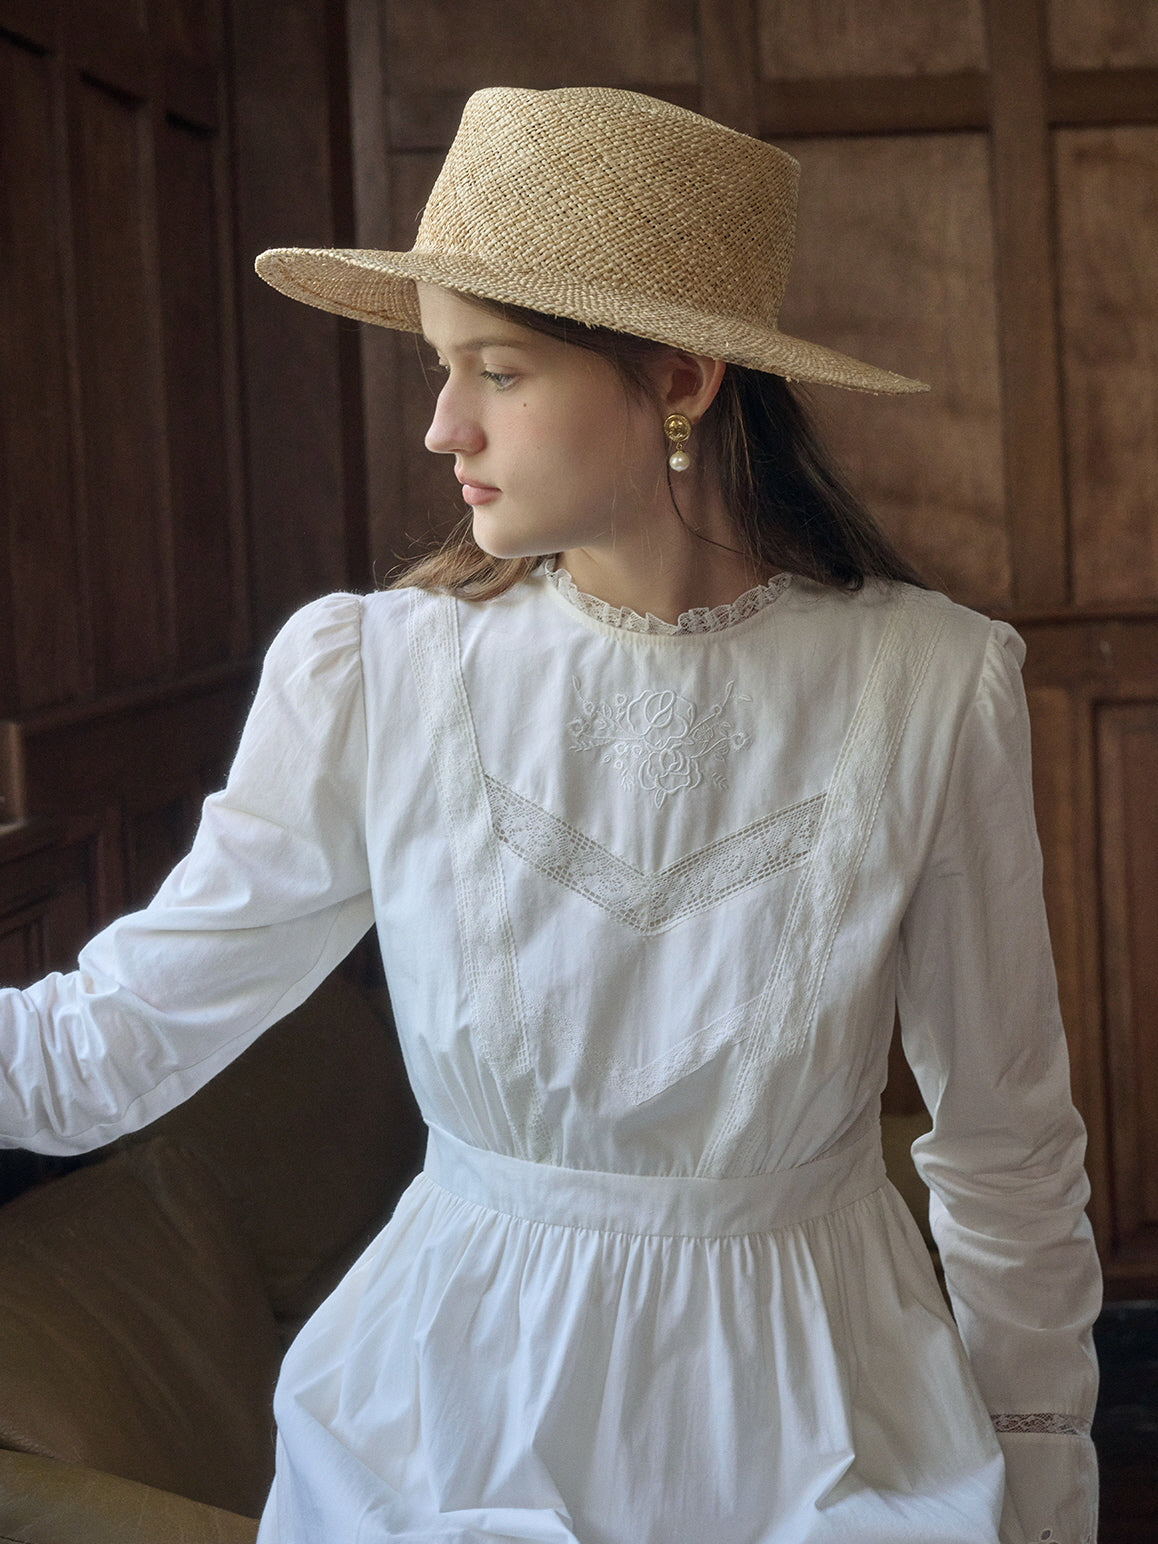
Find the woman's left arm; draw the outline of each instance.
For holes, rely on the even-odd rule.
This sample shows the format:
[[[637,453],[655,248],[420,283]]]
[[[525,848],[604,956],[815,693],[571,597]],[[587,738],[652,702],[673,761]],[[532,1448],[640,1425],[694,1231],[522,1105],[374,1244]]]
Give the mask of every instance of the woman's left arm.
[[[1002,1536],[1018,1543],[1095,1544],[1098,1468],[1089,1434],[1098,1384],[1090,1329],[1101,1300],[1100,1272],[1085,1209],[1089,1191],[1084,1169],[1085,1131],[1070,1097],[1068,1060],[1042,898],[1041,865],[1030,787],[1028,720],[1020,675],[1023,646],[1010,628],[994,623],[977,687],[957,744],[941,828],[902,925],[898,994],[904,1047],[935,1123],[914,1146],[914,1159],[931,1192],[931,1222],[941,1253],[956,1319],[1006,1457],[1007,1503]]]

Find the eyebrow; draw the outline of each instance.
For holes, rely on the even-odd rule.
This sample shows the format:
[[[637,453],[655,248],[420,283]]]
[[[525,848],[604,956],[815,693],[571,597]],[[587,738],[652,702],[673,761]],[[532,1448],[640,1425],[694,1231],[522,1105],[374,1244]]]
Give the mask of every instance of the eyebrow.
[[[462,353],[477,352],[487,348],[494,347],[525,348],[529,346],[526,342],[508,337],[492,336],[488,337],[484,336],[454,345],[454,351]],[[428,346],[438,351],[438,345],[426,335],[422,334],[423,340]]]

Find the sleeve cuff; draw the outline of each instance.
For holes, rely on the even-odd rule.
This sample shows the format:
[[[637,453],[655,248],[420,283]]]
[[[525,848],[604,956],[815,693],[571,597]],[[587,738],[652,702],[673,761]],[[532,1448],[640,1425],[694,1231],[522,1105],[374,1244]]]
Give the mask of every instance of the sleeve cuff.
[[[1075,1424],[1075,1417],[1062,1415],[1013,1415],[994,1418],[1005,1461],[1006,1475],[1006,1499],[1001,1528],[1001,1544],[1097,1544],[1098,1476],[1096,1453],[1085,1421],[1086,1432],[1036,1426],[1011,1428],[1003,1423],[1036,1421]]]

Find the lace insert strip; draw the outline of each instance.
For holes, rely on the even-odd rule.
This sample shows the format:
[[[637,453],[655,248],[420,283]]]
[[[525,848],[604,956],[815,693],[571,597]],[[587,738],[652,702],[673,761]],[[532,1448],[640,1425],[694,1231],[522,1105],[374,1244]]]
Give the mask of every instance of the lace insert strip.
[[[644,935],[655,935],[783,871],[799,866],[808,858],[825,803],[825,794],[815,795],[693,853],[657,873],[648,873],[631,865],[566,822],[515,792],[497,779],[484,774],[496,835],[507,847],[548,878],[581,895],[626,926]]]
[[[1037,1434],[1086,1437],[1091,1433],[1091,1421],[1077,1416],[1061,1413],[1014,1413],[992,1415],[994,1429],[999,1433]]]

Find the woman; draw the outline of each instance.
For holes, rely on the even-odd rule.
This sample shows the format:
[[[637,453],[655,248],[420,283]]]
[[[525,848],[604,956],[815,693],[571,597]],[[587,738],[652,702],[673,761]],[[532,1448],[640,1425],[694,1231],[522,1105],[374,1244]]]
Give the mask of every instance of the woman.
[[[113,925],[82,956],[80,972],[0,999],[10,1085],[0,1107],[10,1139],[55,1152],[95,1145],[180,1100],[307,994],[376,920],[408,1068],[432,1132],[425,1174],[290,1351],[278,1390],[279,1470],[259,1535],[263,1544],[524,1540],[616,1544],[1093,1544],[1096,1478],[1090,1441],[1097,1272],[1042,910],[1016,635],[923,589],[824,463],[784,377],[886,392],[920,385],[785,335],[775,325],[793,234],[796,163],[770,147],[631,92],[498,90],[473,96],[410,253],[268,252],[258,272],[287,293],[348,316],[425,333],[445,374],[426,444],[453,459],[473,527],[387,594],[331,597],[303,609],[275,641],[227,790],[208,801],[195,847],[146,911]],[[957,1318],[949,1319],[913,1223],[882,1175],[877,1113],[896,1008],[935,1125],[917,1147]]]

